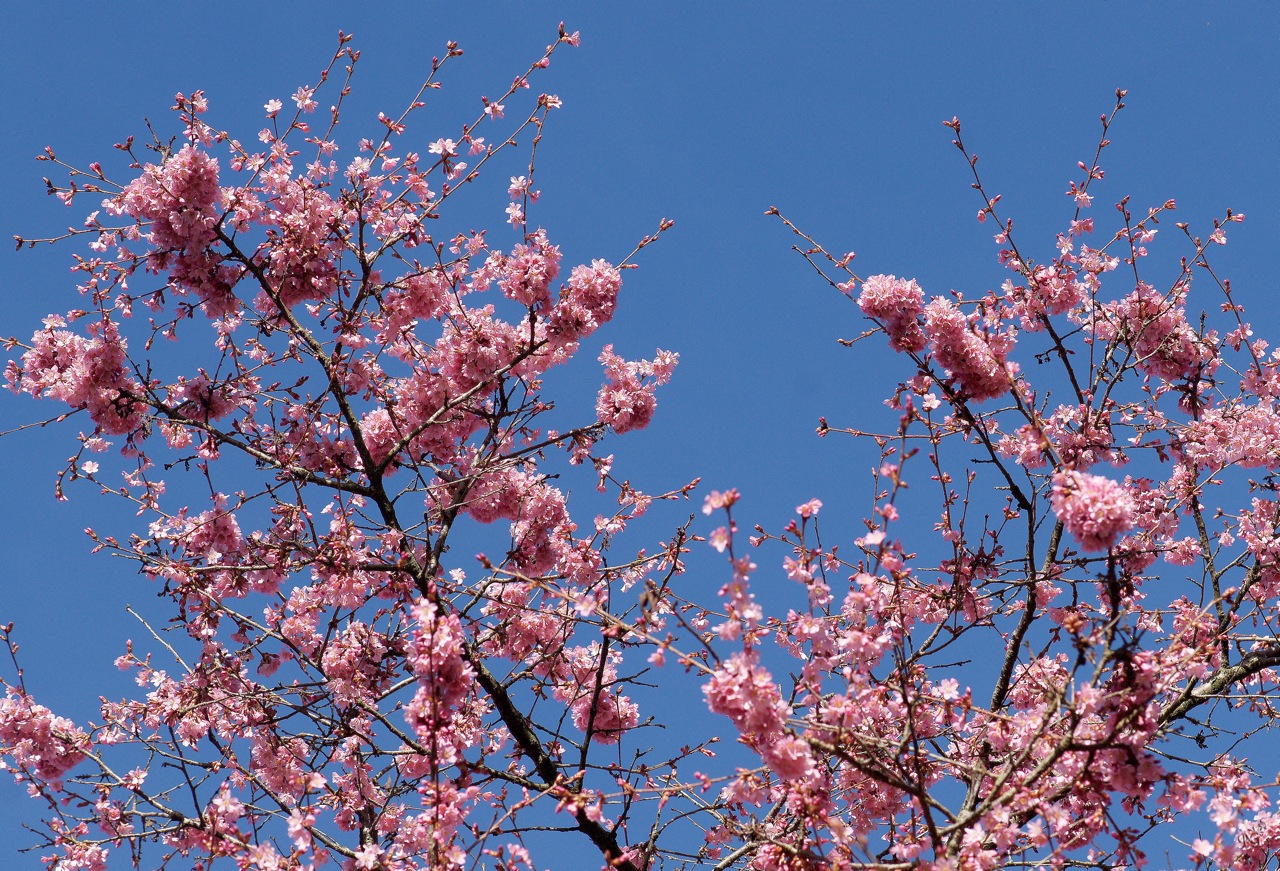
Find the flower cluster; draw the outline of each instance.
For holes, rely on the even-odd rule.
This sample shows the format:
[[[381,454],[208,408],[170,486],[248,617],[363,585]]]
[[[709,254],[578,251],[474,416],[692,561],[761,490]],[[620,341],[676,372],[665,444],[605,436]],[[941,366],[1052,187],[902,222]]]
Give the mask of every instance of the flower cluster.
[[[678,354],[659,350],[654,360],[629,362],[614,354],[612,345],[606,345],[599,358],[604,367],[607,380],[598,393],[596,407],[598,421],[620,434],[630,430],[645,428],[652,418],[656,405],[655,392],[657,387],[668,382],[678,359]]]
[[[107,321],[91,324],[86,338],[61,328],[67,324],[62,318],[52,314],[46,321],[49,325],[33,336],[30,350],[23,355],[21,367],[10,364],[5,375],[14,390],[61,401],[75,409],[85,409],[105,434],[117,435],[133,433],[142,425],[146,408],[142,398],[143,390],[133,374],[127,353],[127,343],[114,323]]]
[[[955,304],[943,298],[936,298],[924,308],[924,332],[934,359],[957,381],[960,388],[975,401],[997,398],[1009,392],[1017,368],[1006,359],[1014,344],[1012,329],[992,332],[981,327],[978,316],[965,316]]]
[[[1106,551],[1111,549],[1119,537],[1132,528],[1136,509],[1134,501],[1122,485],[1106,477],[1065,469],[1053,476],[1051,503],[1054,511],[1067,531],[1088,551]]]
[[[745,741],[758,750],[772,770],[785,780],[794,781],[814,776],[815,761],[806,742],[786,731],[786,718],[789,710],[769,672],[761,667],[754,651],[734,654],[715,672],[703,687],[710,709],[731,719]]]
[[[1211,376],[1217,367],[1213,335],[1200,336],[1187,320],[1183,299],[1186,290],[1178,290],[1165,296],[1148,284],[1143,283],[1122,300],[1103,306],[1094,326],[1095,336],[1104,341],[1119,339],[1125,342],[1136,358],[1139,369],[1150,375],[1170,382],[1188,378]]]
[[[857,302],[863,314],[879,321],[889,338],[889,346],[896,351],[917,352],[924,349],[927,341],[918,321],[919,315],[924,311],[923,292],[914,280],[899,279],[892,275],[874,275],[864,280]]]
[[[90,746],[88,736],[69,720],[55,715],[47,708],[32,701],[30,697],[11,688],[4,699],[0,701],[0,752],[14,760],[11,765],[5,764],[19,777],[28,769],[35,777],[55,781],[60,780],[66,773],[83,761]]]
[[[130,216],[147,225],[146,240],[151,246],[146,263],[148,270],[157,273],[167,270],[173,287],[180,293],[195,293],[209,317],[221,317],[233,312],[237,305],[232,288],[237,278],[237,270],[225,264],[225,256],[218,248],[217,241],[223,204],[219,181],[218,161],[193,144],[188,144],[161,164],[147,164],[139,177],[129,184],[119,196],[105,202],[104,207],[111,214]]]

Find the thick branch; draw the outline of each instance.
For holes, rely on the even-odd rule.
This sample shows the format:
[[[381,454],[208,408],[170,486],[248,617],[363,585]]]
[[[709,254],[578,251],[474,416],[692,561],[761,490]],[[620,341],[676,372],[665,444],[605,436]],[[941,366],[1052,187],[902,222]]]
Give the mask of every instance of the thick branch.
[[[1232,686],[1266,669],[1280,664],[1280,645],[1273,645],[1248,653],[1235,665],[1221,667],[1203,682],[1190,684],[1179,697],[1162,711],[1158,721],[1161,726],[1165,726],[1185,716],[1193,709],[1218,696]]]

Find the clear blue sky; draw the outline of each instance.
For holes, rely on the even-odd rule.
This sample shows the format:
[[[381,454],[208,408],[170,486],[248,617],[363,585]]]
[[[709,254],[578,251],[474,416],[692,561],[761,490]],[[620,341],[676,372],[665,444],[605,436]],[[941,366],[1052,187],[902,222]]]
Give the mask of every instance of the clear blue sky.
[[[664,347],[682,354],[651,429],[615,442],[619,468],[641,487],[656,491],[702,475],[705,489],[737,486],[746,494],[741,519],[780,528],[794,505],[816,496],[827,502],[828,536],[845,536],[867,504],[869,453],[849,441],[813,436],[819,414],[840,425],[875,419],[898,371],[873,342],[843,350],[835,341],[862,330],[855,308],[810,273],[781,226],[761,213],[773,204],[835,250],[856,249],[858,272],[914,276],[928,292],[983,292],[1003,280],[987,227],[973,220],[980,204],[941,120],[958,115],[991,190],[1002,193],[1024,244],[1043,260],[1071,212],[1063,192],[1078,160],[1089,160],[1116,87],[1129,88],[1128,108],[1115,126],[1094,213],[1105,223],[1110,203],[1127,193],[1139,207],[1176,198],[1180,219],[1205,224],[1228,206],[1248,216],[1218,260],[1263,329],[1280,340],[1280,317],[1262,315],[1277,300],[1276,241],[1280,232],[1280,8],[1270,3],[1021,4],[861,3],[378,3],[376,16],[344,2],[304,3],[14,3],[5,8],[6,46],[0,58],[0,224],[5,236],[50,234],[82,219],[89,202],[70,211],[42,194],[47,166],[32,159],[47,144],[74,164],[112,157],[111,144],[143,130],[144,116],[166,126],[174,92],[206,89],[216,124],[253,136],[267,98],[284,98],[322,68],[343,28],[363,53],[345,123],[348,136],[404,103],[448,38],[467,52],[416,127],[424,142],[450,135],[552,39],[559,19],[583,33],[582,48],[561,52],[537,87],[563,97],[538,156],[543,203],[534,215],[573,262],[620,258],[665,215],[677,224],[627,277],[621,309],[602,338],[634,358]],[[0,621],[18,621],[32,691],[78,720],[93,716],[97,694],[126,691],[110,664],[129,634],[122,603],[148,601],[154,594],[122,564],[87,557],[86,524],[127,535],[132,518],[85,489],[55,505],[52,477],[72,448],[73,433],[56,429],[0,439],[0,469],[6,496],[0,506]],[[19,253],[4,245],[0,334],[27,338],[45,314],[74,306],[68,246]],[[32,809],[11,785],[0,783],[0,866],[34,870],[36,857],[13,858],[25,838],[16,821]],[[50,407],[11,397],[0,401],[0,429],[32,421]],[[1184,253],[1169,237],[1152,260]],[[494,201],[488,225],[500,231],[502,202]]]

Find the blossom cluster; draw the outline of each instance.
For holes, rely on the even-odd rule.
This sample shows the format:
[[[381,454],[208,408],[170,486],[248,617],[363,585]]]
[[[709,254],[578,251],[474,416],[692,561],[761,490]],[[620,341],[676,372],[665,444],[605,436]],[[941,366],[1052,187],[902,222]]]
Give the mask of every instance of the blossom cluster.
[[[926,346],[926,339],[917,320],[924,309],[923,292],[916,281],[900,279],[892,275],[874,275],[864,281],[857,302],[863,314],[879,321],[889,338],[889,346],[897,351],[919,352]]]
[[[13,762],[4,764],[20,776],[28,770],[32,776],[56,782],[83,760],[89,747],[88,735],[68,719],[54,715],[49,709],[36,703],[28,696],[11,688],[4,699],[0,701],[0,744]]]
[[[1082,547],[1090,551],[1104,551],[1110,549],[1119,537],[1132,527],[1135,510],[1134,502],[1121,485],[1105,477],[1068,470],[1054,474],[1051,501],[1052,507],[1068,532],[1075,537]]]

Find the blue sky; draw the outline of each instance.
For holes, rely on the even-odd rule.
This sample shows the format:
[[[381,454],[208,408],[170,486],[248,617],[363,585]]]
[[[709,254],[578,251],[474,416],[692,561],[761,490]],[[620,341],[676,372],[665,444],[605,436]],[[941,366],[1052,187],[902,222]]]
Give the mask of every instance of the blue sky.
[[[701,475],[705,489],[735,486],[744,492],[741,520],[779,528],[797,503],[817,495],[827,504],[827,535],[849,539],[868,500],[871,453],[848,440],[813,436],[819,414],[840,425],[886,419],[879,405],[900,372],[881,346],[868,342],[845,350],[835,341],[862,331],[856,309],[807,270],[782,226],[762,213],[774,205],[834,250],[857,250],[857,271],[912,276],[929,292],[981,292],[1002,282],[989,229],[973,220],[980,203],[942,121],[958,115],[985,177],[1036,258],[1046,259],[1071,210],[1063,192],[1078,160],[1089,160],[1117,86],[1130,93],[1114,131],[1094,212],[1104,226],[1111,202],[1128,193],[1137,207],[1177,199],[1180,219],[1204,226],[1229,206],[1248,215],[1218,259],[1262,333],[1280,334],[1274,250],[1280,234],[1280,8],[1266,3],[1025,4],[807,3],[381,3],[376,17],[347,4],[17,3],[7,10],[0,104],[0,222],[5,236],[51,234],[84,216],[44,197],[37,154],[48,144],[70,163],[112,159],[111,144],[144,130],[143,117],[166,126],[174,92],[205,88],[215,123],[251,137],[261,124],[261,104],[315,78],[344,28],[363,53],[344,123],[350,136],[408,99],[446,39],[457,40],[466,52],[417,124],[423,142],[455,134],[483,93],[496,94],[553,38],[558,20],[582,32],[582,48],[560,52],[536,88],[560,94],[566,107],[553,117],[537,159],[543,199],[534,215],[573,263],[622,257],[665,216],[677,223],[628,275],[618,316],[601,338],[633,358],[672,348],[682,359],[652,427],[615,443],[620,471],[653,492]],[[74,433],[54,428],[0,439],[0,474],[8,497],[0,505],[0,622],[17,621],[32,691],[74,717],[91,717],[98,693],[125,691],[110,664],[131,634],[122,606],[154,595],[118,561],[88,558],[87,524],[127,535],[132,517],[84,489],[60,506],[53,499],[53,476],[71,450]],[[0,334],[28,338],[45,314],[75,305],[68,246],[16,253],[4,245]],[[0,786],[0,865],[36,869],[36,858],[11,855],[27,839],[15,825],[27,802],[8,784]],[[47,407],[11,397],[0,400],[0,429],[37,420]],[[496,197],[475,218],[501,240],[503,199]],[[1183,249],[1164,237],[1152,250],[1171,270]],[[592,392],[564,403],[589,408]]]

